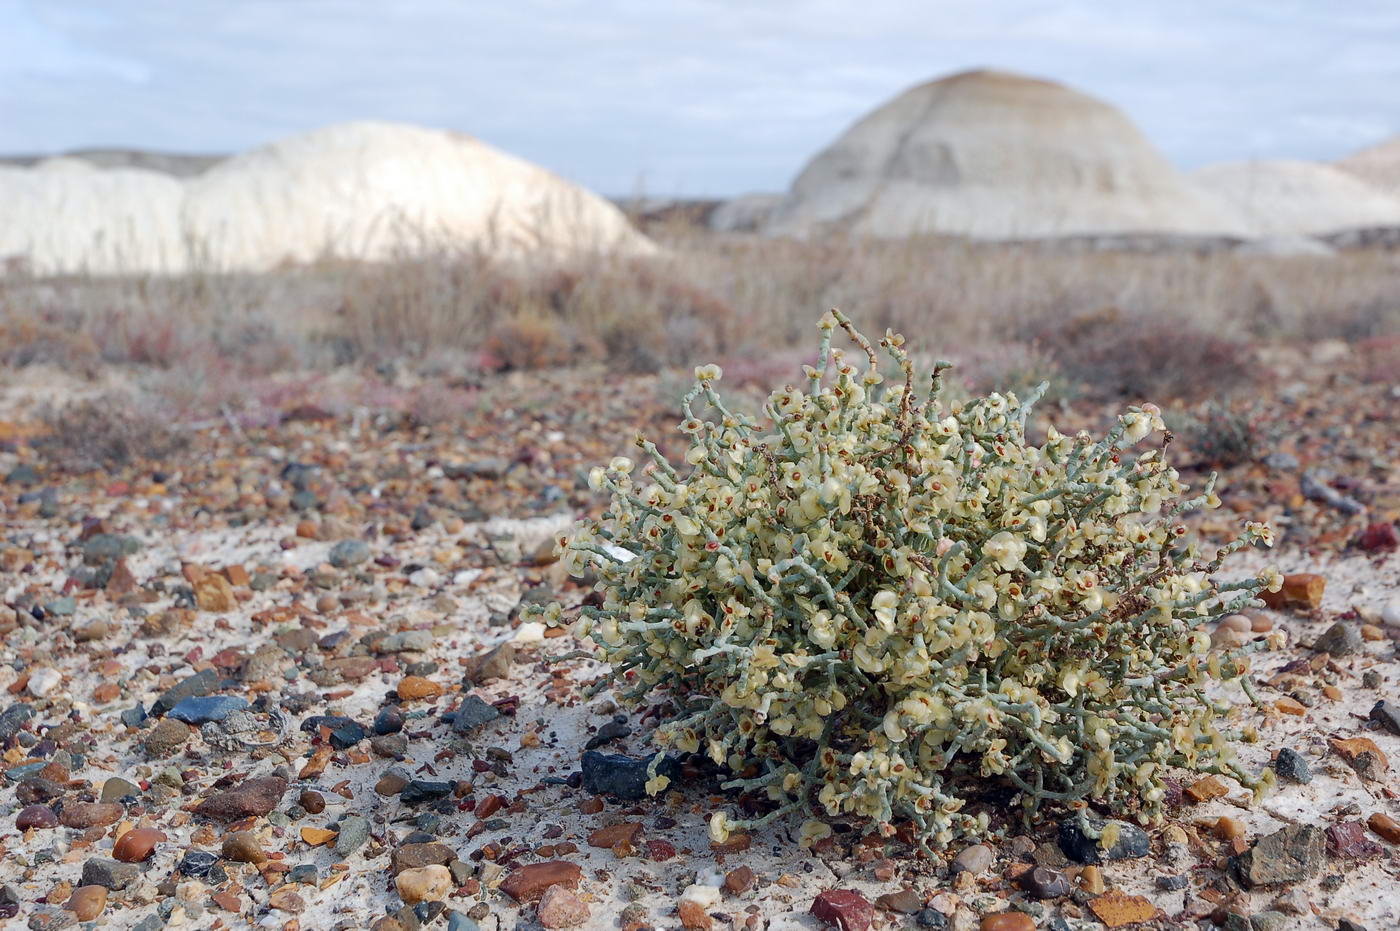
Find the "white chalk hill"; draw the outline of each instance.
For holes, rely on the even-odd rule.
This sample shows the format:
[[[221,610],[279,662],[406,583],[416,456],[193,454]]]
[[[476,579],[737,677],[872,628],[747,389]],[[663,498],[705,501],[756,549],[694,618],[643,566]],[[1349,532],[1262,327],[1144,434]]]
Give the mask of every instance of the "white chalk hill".
[[[1228,206],[1200,190],[1172,166],[1119,109],[1054,82],[998,71],[963,72],[912,88],[865,116],[807,164],[764,227],[769,234],[806,236],[833,228],[865,235],[894,238],[931,232],[997,239],[1119,232],[1247,234],[1247,222]]]
[[[1194,181],[1242,213],[1255,233],[1268,236],[1327,233],[1345,229],[1400,225],[1400,197],[1389,195],[1356,176],[1336,167],[1303,161],[1285,160],[1260,160],[1210,166],[1195,173]]]
[[[31,168],[0,167],[0,260],[17,260],[39,274],[78,272],[101,274],[201,271],[257,271],[330,257],[375,261],[438,251],[475,251],[497,259],[560,258],[595,252],[649,253],[656,249],[613,204],[543,169],[462,134],[393,123],[351,122],[295,135],[235,156],[186,181],[138,169],[98,169],[72,159],[54,159]]]

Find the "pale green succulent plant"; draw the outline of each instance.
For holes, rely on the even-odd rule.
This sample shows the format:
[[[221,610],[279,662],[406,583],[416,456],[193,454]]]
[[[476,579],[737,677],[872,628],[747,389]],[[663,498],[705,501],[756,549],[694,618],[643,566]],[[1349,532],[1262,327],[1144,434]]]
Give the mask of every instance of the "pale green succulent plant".
[[[806,371],[806,387],[774,391],[760,421],[728,410],[715,389],[720,369],[705,365],[683,404],[691,447],[675,467],[643,436],[637,439],[646,467],[622,458],[592,472],[591,482],[612,496],[607,511],[559,542],[572,572],[596,572],[602,606],[581,608],[576,632],[594,639],[624,700],[660,702],[668,712],[653,737],[661,748],[704,753],[732,774],[725,787],[766,794],[777,807],[747,822],[717,813],[710,826],[716,840],[791,814],[864,815],[888,836],[906,821],[923,844],[939,847],[987,832],[989,817],[965,809],[991,779],[1011,786],[1028,821],[1049,801],[1080,809],[1091,799],[1148,822],[1161,815],[1169,769],[1228,774],[1257,791],[1267,785],[1233,760],[1222,724],[1231,707],[1207,694],[1211,681],[1246,680],[1247,649],[1213,654],[1204,624],[1250,605],[1258,592],[1282,581],[1276,572],[1223,584],[1211,578],[1225,557],[1247,545],[1272,542],[1267,526],[1248,523],[1238,539],[1206,558],[1188,538],[1183,513],[1219,504],[1211,486],[1191,498],[1159,448],[1129,453],[1163,425],[1155,406],[1130,407],[1104,439],[1047,431],[1042,444],[1028,444],[1025,426],[1035,399],[996,394],[944,408],[939,400],[940,362],[922,398],[902,338],[890,333],[879,343],[900,376],[886,382],[874,348],[835,310],[822,318],[820,362]],[[865,356],[862,369],[830,346],[835,329],[843,328]],[[814,818],[801,829],[804,844],[821,839],[830,829]],[[696,412],[701,402],[716,413],[711,421]]]

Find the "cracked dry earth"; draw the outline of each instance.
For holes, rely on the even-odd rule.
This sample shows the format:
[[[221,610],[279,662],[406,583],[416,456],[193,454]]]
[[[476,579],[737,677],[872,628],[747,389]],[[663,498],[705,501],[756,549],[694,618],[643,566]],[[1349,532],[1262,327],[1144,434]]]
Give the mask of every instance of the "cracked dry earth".
[[[1276,560],[1290,575],[1291,601],[1215,632],[1220,643],[1283,629],[1287,645],[1254,658],[1255,708],[1232,692],[1260,739],[1238,749],[1249,767],[1276,766],[1280,787],[1258,804],[1227,780],[1183,781],[1168,823],[1128,837],[1101,862],[1053,821],[927,860],[850,822],[810,852],[799,848],[789,825],[711,845],[704,824],[716,807],[750,804],[721,795],[713,773],[694,764],[662,799],[632,798],[634,760],[647,754],[645,714],[617,708],[607,693],[585,694],[600,670],[590,659],[548,660],[587,646],[519,619],[521,603],[557,599],[574,606],[588,594],[552,564],[552,537],[592,503],[578,471],[621,450],[639,422],[674,423],[673,412],[608,399],[655,396],[650,388],[625,391],[543,382],[507,384],[465,424],[429,429],[386,414],[338,419],[302,405],[273,428],[205,427],[183,452],[102,475],[63,475],[37,455],[23,408],[0,414],[0,626],[5,634],[0,666],[0,912],[7,926],[230,929],[593,928],[936,928],[987,929],[1216,926],[1233,929],[1400,928],[1400,802],[1392,759],[1400,763],[1400,559],[1394,553],[1396,430],[1388,396],[1359,388],[1331,413],[1293,404],[1286,461],[1240,467],[1225,479],[1227,509],[1276,518],[1287,531]],[[1301,492],[1303,471],[1324,466],[1351,479],[1333,483],[1366,505],[1360,514],[1341,514]],[[1217,514],[1197,526],[1208,537],[1228,522]],[[1235,567],[1241,572],[1265,561],[1251,552]]]

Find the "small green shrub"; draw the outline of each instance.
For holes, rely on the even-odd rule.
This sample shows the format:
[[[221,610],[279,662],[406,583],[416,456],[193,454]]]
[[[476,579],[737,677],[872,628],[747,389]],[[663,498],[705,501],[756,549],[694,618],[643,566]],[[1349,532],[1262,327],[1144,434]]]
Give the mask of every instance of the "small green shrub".
[[[1161,814],[1168,768],[1227,774],[1260,791],[1270,779],[1250,776],[1231,756],[1222,723],[1230,707],[1206,696],[1211,680],[1238,680],[1248,668],[1243,653],[1211,653],[1203,624],[1249,605],[1259,591],[1282,582],[1277,572],[1224,584],[1211,578],[1227,556],[1248,544],[1272,542],[1268,527],[1251,522],[1238,539],[1207,558],[1185,539],[1182,512],[1219,504],[1210,487],[1191,499],[1159,449],[1129,452],[1162,424],[1155,406],[1130,407],[1104,439],[1050,432],[1043,446],[1027,445],[1023,429],[1034,399],[995,394],[943,409],[937,395],[944,364],[935,365],[928,398],[917,398],[912,364],[895,334],[880,342],[904,377],[885,382],[873,347],[835,311],[822,318],[822,352],[804,390],[789,386],[770,395],[765,426],[727,408],[715,390],[719,368],[699,367],[680,428],[692,438],[684,467],[674,467],[642,436],[636,443],[650,462],[641,472],[623,457],[592,472],[591,483],[611,494],[608,510],[559,541],[571,572],[596,571],[602,605],[582,607],[576,630],[596,641],[625,700],[662,702],[663,718],[653,737],[660,746],[706,754],[733,775],[724,786],[771,798],[773,810],[746,822],[717,812],[710,826],[716,839],[803,811],[869,817],[887,837],[906,820],[923,843],[939,846],[986,832],[990,818],[968,804],[994,779],[1016,790],[1027,821],[1046,803],[1101,802],[1149,821]],[[829,344],[838,325],[861,347],[869,365],[861,371]],[[830,832],[822,821],[803,825],[804,843]],[[713,422],[695,414],[701,400],[717,412]],[[823,383],[828,358],[835,364],[835,382]],[[558,604],[541,613],[558,621]]]

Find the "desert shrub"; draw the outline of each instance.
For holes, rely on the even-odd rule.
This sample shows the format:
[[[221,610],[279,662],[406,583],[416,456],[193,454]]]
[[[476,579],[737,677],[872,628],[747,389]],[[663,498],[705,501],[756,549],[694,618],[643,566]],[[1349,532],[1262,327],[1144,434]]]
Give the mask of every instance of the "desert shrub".
[[[43,459],[61,470],[74,473],[118,469],[143,460],[153,461],[162,459],[186,445],[186,438],[174,430],[167,419],[149,406],[127,396],[110,396],[78,401],[46,411],[43,417],[45,431],[34,443]]]
[[[1029,821],[1048,803],[1103,803],[1148,821],[1162,813],[1168,769],[1228,774],[1256,790],[1267,785],[1232,759],[1222,719],[1229,707],[1207,697],[1211,682],[1242,677],[1246,650],[1212,655],[1204,624],[1250,604],[1258,592],[1282,582],[1277,571],[1225,584],[1213,578],[1231,552],[1272,538],[1264,525],[1248,524],[1238,540],[1207,556],[1184,537],[1183,512],[1219,504],[1210,486],[1191,498],[1160,449],[1133,450],[1163,423],[1155,406],[1130,407],[1103,439],[1050,431],[1039,447],[1025,441],[1025,423],[1035,398],[997,394],[943,406],[938,365],[922,398],[902,338],[888,333],[881,343],[900,376],[887,382],[873,347],[837,312],[823,317],[821,354],[802,388],[787,386],[769,396],[764,423],[728,408],[715,389],[719,368],[703,366],[683,403],[690,444],[682,465],[673,465],[643,436],[636,439],[645,467],[621,457],[591,472],[590,482],[610,495],[607,511],[558,541],[573,573],[597,572],[600,599],[581,608],[575,632],[594,640],[624,701],[658,705],[661,719],[653,738],[662,748],[703,753],[731,774],[723,786],[768,801],[772,810],[745,821],[717,811],[710,825],[715,840],[801,811],[869,818],[889,837],[903,820],[930,846],[985,833],[990,817],[973,803],[989,783],[1008,785]],[[863,371],[829,346],[835,328],[843,326],[868,360]],[[660,752],[651,765],[650,792],[667,786]],[[831,830],[815,818],[802,827],[804,843]],[[563,612],[554,604],[538,614],[557,623]],[[835,381],[823,379],[830,358]]]
[[[1068,324],[1045,332],[1040,339],[1067,378],[1083,386],[1091,395],[1105,399],[1193,399],[1230,392],[1252,382],[1257,370],[1245,344],[1188,321],[1161,317],[1128,317],[1112,306],[1074,318]]]
[[[1172,419],[1171,428],[1206,465],[1227,468],[1255,461],[1272,449],[1278,438],[1274,423],[1257,404],[1235,407],[1211,400],[1194,412],[1186,412]]]

